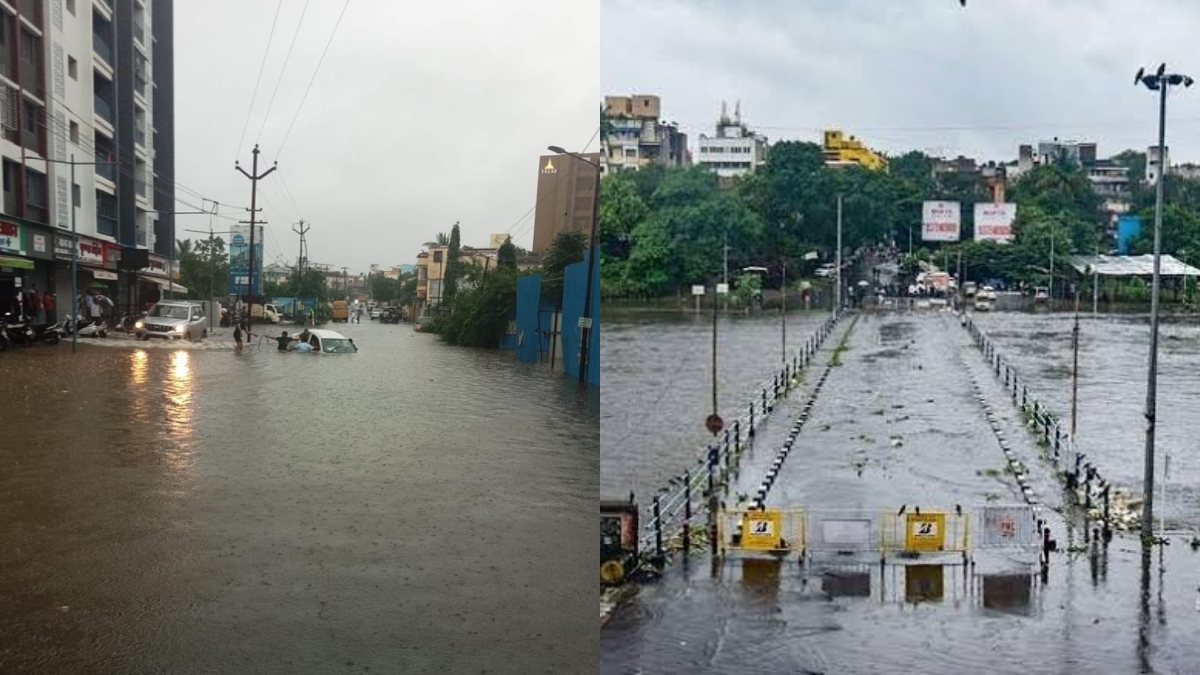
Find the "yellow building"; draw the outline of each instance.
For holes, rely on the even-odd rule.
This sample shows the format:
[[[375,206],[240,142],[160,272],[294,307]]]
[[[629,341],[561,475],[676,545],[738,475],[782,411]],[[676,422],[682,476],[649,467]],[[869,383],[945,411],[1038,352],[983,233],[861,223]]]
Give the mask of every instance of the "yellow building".
[[[882,155],[871,150],[853,136],[845,137],[841,130],[825,130],[824,135],[823,150],[826,164],[832,166],[845,166],[855,164],[874,171],[887,169],[887,163]]]

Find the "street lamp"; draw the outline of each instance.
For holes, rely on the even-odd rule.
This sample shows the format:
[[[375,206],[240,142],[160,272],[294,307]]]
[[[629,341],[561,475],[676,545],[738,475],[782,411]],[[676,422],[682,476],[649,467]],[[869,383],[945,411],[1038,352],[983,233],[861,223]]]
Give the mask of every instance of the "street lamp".
[[[1150,338],[1145,409],[1146,427],[1144,458],[1144,488],[1141,530],[1143,548],[1148,549],[1152,542],[1153,531],[1152,527],[1155,449],[1157,355],[1158,347],[1158,321],[1161,263],[1161,228],[1166,168],[1165,153],[1165,116],[1167,91],[1170,86],[1190,87],[1194,80],[1187,75],[1166,73],[1166,66],[1163,62],[1153,74],[1146,74],[1144,68],[1139,68],[1133,85],[1142,84],[1151,90],[1159,92],[1159,117],[1157,155],[1158,167],[1157,175],[1153,243],[1153,268],[1151,294]]]
[[[598,211],[600,192],[601,175],[599,162],[594,162],[574,153],[569,152],[558,146],[548,146],[549,150],[561,155],[567,155],[587,164],[592,165],[596,170],[591,230],[590,235],[590,251],[583,314],[580,321],[581,335],[581,350],[579,360],[579,376],[578,381],[582,383],[586,382],[586,374],[589,363],[590,339],[592,320],[592,286],[598,254],[597,239]]]

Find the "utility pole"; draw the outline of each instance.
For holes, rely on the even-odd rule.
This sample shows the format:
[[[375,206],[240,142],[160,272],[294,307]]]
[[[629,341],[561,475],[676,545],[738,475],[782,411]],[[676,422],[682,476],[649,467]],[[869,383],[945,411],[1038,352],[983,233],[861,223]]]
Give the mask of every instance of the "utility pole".
[[[728,299],[729,295],[728,276],[728,254],[729,250],[728,241],[728,230],[724,231],[723,250],[723,279],[722,279],[726,289],[725,298],[725,310],[728,311]]]
[[[257,227],[256,216],[258,210],[256,206],[257,182],[277,169],[277,162],[269,169],[262,174],[258,174],[258,157],[260,153],[259,146],[256,144],[252,152],[252,173],[248,173],[240,167],[239,163],[235,159],[235,168],[252,181],[252,191],[251,206],[249,210],[251,214],[249,222],[250,228],[250,242],[248,267],[247,290],[249,305],[249,315],[251,321],[253,316],[254,278],[254,266],[256,255],[256,231]]]
[[[312,226],[306,226],[303,220],[298,223],[300,230],[293,224],[293,231],[300,235],[300,244],[299,255],[297,261],[297,300],[301,294],[302,281],[304,270],[306,248],[305,235]]]
[[[1077,287],[1075,295],[1075,309],[1074,324],[1072,332],[1073,338],[1072,342],[1073,356],[1072,383],[1071,422],[1071,439],[1073,443],[1076,437],[1077,423],[1078,379],[1080,336],[1080,328],[1079,303],[1080,295]]]
[[[842,194],[837,194],[837,230],[836,245],[837,245],[835,262],[836,266],[836,282],[835,297],[834,318],[838,317],[841,307],[842,277]],[[910,256],[911,254],[911,228],[910,230]]]

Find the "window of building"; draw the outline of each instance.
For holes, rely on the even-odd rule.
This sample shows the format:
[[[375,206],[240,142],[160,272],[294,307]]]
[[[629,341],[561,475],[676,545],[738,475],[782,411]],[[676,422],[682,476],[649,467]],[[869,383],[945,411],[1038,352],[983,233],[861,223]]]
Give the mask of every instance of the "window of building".
[[[20,52],[22,61],[29,64],[36,64],[40,43],[39,38],[25,30],[21,30]]]
[[[76,16],[76,0],[66,0],[66,9],[72,16]]]
[[[74,184],[72,192],[73,194],[73,204],[76,208],[81,206],[81,189],[78,184]]]
[[[17,215],[17,196],[20,164],[7,160],[3,160],[3,188],[4,212],[11,215]]]
[[[442,263],[442,251],[434,251],[433,254],[433,263]]]
[[[100,190],[96,190],[97,226],[97,231],[101,234],[115,237],[117,232],[117,212],[118,214],[117,201],[115,195]]]
[[[71,142],[75,144],[79,144],[79,127],[78,123],[74,121],[69,121],[69,137]]]
[[[48,202],[48,193],[46,175],[42,173],[26,168],[26,218],[39,222],[45,223],[49,221]]]
[[[71,79],[78,80],[78,63],[76,59],[72,57],[68,56],[68,73]]]
[[[40,117],[41,109],[38,105],[30,101],[26,100],[24,103],[25,108],[24,112],[25,118],[25,129],[27,133],[37,135],[41,121]]]

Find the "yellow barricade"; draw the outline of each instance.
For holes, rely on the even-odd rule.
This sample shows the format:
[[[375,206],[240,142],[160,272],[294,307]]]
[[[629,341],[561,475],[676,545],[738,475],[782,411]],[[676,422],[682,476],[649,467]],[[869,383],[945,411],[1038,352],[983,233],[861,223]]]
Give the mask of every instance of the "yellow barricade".
[[[884,556],[894,553],[918,555],[924,553],[960,553],[967,557],[970,549],[970,515],[960,512],[924,511],[926,512],[894,513],[884,514],[881,530],[881,549]]]
[[[790,509],[760,510],[749,510],[721,511],[718,520],[719,547],[722,554],[729,550],[757,553],[784,554],[793,552],[803,554],[805,547],[805,515],[802,510]]]

